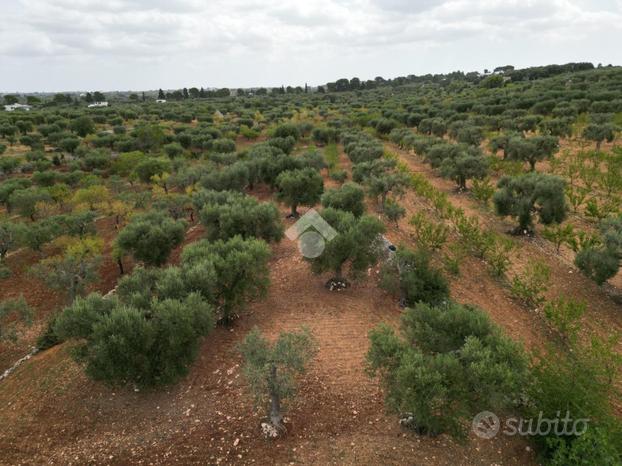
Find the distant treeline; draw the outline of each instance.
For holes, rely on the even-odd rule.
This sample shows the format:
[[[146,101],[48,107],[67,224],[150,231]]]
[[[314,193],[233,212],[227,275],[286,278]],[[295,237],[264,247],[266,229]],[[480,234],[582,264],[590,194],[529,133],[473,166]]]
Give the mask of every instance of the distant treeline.
[[[466,73],[459,71],[443,74],[410,75],[388,79],[377,77],[373,80],[362,81],[355,77],[350,79],[344,78],[326,84],[326,91],[331,92],[341,92],[372,89],[382,86],[400,86],[414,83],[464,81],[476,83],[484,79],[489,73],[487,69],[483,74],[476,72],[470,72]],[[494,72],[506,76],[512,81],[524,81],[545,78],[565,73],[591,70],[595,68],[592,63],[570,63],[562,65],[551,65],[527,68],[515,70],[513,66],[509,65],[496,68]]]
[[[156,99],[179,101],[188,99],[219,98],[234,96],[252,96],[294,94],[346,92],[368,90],[384,87],[398,87],[411,84],[446,84],[454,82],[468,82],[474,84],[480,84],[485,87],[500,87],[507,81],[516,82],[538,80],[558,75],[596,69],[592,63],[583,62],[515,69],[512,65],[499,66],[492,71],[484,70],[484,73],[458,71],[442,74],[410,75],[387,79],[379,76],[371,80],[362,80],[356,77],[339,79],[317,87],[303,86],[283,86],[271,88],[208,89],[194,87],[168,91],[158,90]],[[82,100],[88,103],[106,100],[106,96],[100,92],[81,94],[59,93],[47,99],[32,95],[23,96],[6,94],[3,97],[4,105],[24,101],[31,105],[50,105],[78,103]],[[130,101],[142,101],[156,97],[153,92],[139,94],[135,93],[125,94]],[[123,93],[114,93],[118,96]]]

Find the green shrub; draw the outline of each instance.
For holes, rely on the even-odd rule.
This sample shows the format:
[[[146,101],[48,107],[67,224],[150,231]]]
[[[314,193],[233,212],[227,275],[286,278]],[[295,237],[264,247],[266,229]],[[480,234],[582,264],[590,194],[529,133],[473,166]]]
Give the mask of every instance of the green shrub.
[[[589,427],[587,431],[582,435],[572,440],[558,437],[547,438],[547,450],[550,451],[550,458],[547,459],[546,465],[551,466],[615,466],[622,463],[622,455],[619,443],[614,438],[614,433],[607,429],[600,427]],[[617,434],[622,434],[619,430]]]
[[[54,327],[56,320],[58,316],[54,316],[53,318],[49,319],[46,325],[44,330],[37,339],[36,344],[37,349],[41,351],[48,349],[62,342],[62,341],[54,331]]]
[[[548,290],[551,270],[545,263],[535,260],[530,260],[522,273],[516,274],[512,280],[511,287],[512,295],[527,305],[535,308],[541,305],[545,301],[544,293]]]
[[[548,227],[544,229],[542,236],[546,239],[554,243],[557,252],[559,253],[562,245],[565,244],[573,248],[576,242],[574,227],[570,224],[565,225],[556,225],[552,227]]]
[[[489,177],[485,177],[477,180],[477,178],[473,180],[472,185],[471,192],[474,198],[486,206],[488,206],[491,198],[494,196],[495,188]]]
[[[600,285],[604,283],[610,278],[616,275],[619,269],[622,258],[622,217],[604,219],[599,226],[599,235],[594,237],[590,236],[579,236],[577,246],[578,252],[575,258],[575,263],[580,270],[587,276]]]
[[[404,217],[406,213],[406,209],[399,204],[396,200],[392,199],[387,199],[384,203],[383,210],[382,208],[383,215],[386,219],[393,223],[397,226],[400,219]]]
[[[486,249],[485,258],[493,275],[497,277],[504,277],[511,263],[510,253],[514,248],[514,244],[510,239],[499,236],[491,236],[492,239],[490,247]]]
[[[413,306],[420,302],[434,305],[441,304],[449,298],[449,285],[441,272],[430,265],[429,253],[423,250],[413,251],[400,247],[396,252],[393,258],[382,267],[380,286],[389,292],[400,297],[400,302],[406,306]]]
[[[419,247],[432,251],[440,249],[446,241],[449,233],[449,229],[445,224],[433,222],[423,212],[419,212],[411,218],[410,223],[414,228],[414,235]]]
[[[0,301],[0,343],[4,340],[16,340],[19,333],[20,325],[32,325],[32,320],[33,312],[32,308],[28,305],[23,296],[17,298],[12,298]]]
[[[561,352],[556,348],[548,348],[548,354],[536,354],[533,361],[530,380],[525,393],[529,402],[524,408],[524,413],[527,417],[555,419],[569,415],[573,420],[588,419],[587,431],[581,436],[572,435],[558,436],[553,431],[546,435],[533,437],[544,463],[554,465],[618,465],[622,457],[622,423],[613,416],[611,400],[619,399],[619,389],[615,382],[622,360],[616,349],[616,339],[605,341],[593,339],[591,343],[585,344],[573,343],[570,351]]]
[[[566,338],[571,339],[575,338],[580,326],[580,320],[587,308],[586,302],[579,302],[572,299],[559,298],[559,299],[546,303],[544,307],[544,315],[553,327]]]
[[[343,183],[347,180],[348,176],[348,173],[344,170],[339,169],[337,170],[332,170],[329,175],[331,179],[339,183]]]
[[[518,396],[526,378],[527,372],[527,361],[520,347],[502,334],[483,311],[473,307],[452,303],[439,307],[419,304],[413,309],[407,309],[402,318],[402,339],[397,336],[392,328],[383,323],[370,332],[371,345],[367,355],[368,366],[371,375],[379,375],[384,386],[386,403],[391,410],[408,418],[407,424],[421,433],[435,435],[446,432],[460,438],[466,437],[466,426],[475,414],[485,409],[500,412],[509,407]]]
[[[290,136],[296,140],[300,139],[300,133],[298,128],[296,125],[288,123],[289,124],[284,124],[277,127],[274,131],[274,137],[285,138]]]
[[[604,284],[609,279],[616,275],[620,266],[620,259],[610,253],[605,249],[589,247],[579,251],[575,258],[575,265],[588,277],[600,285]]]
[[[462,215],[458,215],[454,221],[454,225],[466,249],[476,257],[484,259],[488,253],[490,249],[494,244],[494,238],[490,232],[485,230],[480,226],[479,221],[476,217],[469,217]]]

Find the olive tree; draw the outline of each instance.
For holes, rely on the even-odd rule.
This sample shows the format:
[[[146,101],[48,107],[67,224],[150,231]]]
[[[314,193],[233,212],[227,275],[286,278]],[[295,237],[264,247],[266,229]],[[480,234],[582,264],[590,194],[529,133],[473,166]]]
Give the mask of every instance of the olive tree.
[[[143,151],[154,151],[159,149],[165,139],[165,135],[162,128],[160,126],[156,125],[141,124],[135,128],[131,134],[136,149]]]
[[[565,182],[557,176],[535,173],[511,177],[503,177],[498,184],[498,191],[492,196],[498,216],[517,217],[519,224],[517,231],[533,231],[533,216],[537,214],[541,223],[547,225],[555,223],[561,223],[566,217],[568,208],[566,203],[564,190]]]
[[[16,170],[22,163],[20,159],[15,157],[2,157],[0,160],[0,173],[4,175],[9,175],[15,172]],[[0,143],[0,156],[3,151],[2,149],[3,145]]]
[[[113,173],[123,177],[128,177],[134,171],[138,164],[145,160],[147,160],[147,156],[143,152],[137,151],[131,152],[126,152],[119,154],[112,164],[112,169]]]
[[[213,191],[199,191],[194,197],[193,201],[199,210],[199,217],[202,224],[206,227],[208,240],[227,239],[240,234],[243,238],[259,238],[269,241],[280,241],[284,234],[283,228],[277,207],[272,203],[262,203],[253,197],[240,193],[228,191],[217,192]]]
[[[103,185],[92,185],[88,187],[76,190],[72,197],[72,203],[75,206],[86,206],[89,210],[94,211],[97,207],[105,205],[111,198],[111,194],[108,189]]]
[[[260,181],[266,184],[272,188],[276,188],[276,180],[281,173],[290,170],[295,170],[303,168],[303,161],[299,158],[284,154],[279,152],[277,155],[269,154],[261,154],[258,158],[256,163],[252,158],[246,164],[256,164],[255,168],[257,176],[257,181]]]
[[[85,298],[77,298],[72,305],[64,310],[55,321],[52,331],[62,340],[76,340],[77,344],[74,356],[78,362],[85,364],[86,373],[91,377],[115,385],[157,386],[174,382],[187,373],[190,365],[196,357],[201,339],[211,331],[215,324],[211,305],[197,294],[191,294],[183,299],[150,299],[148,308],[140,309],[114,298],[107,299],[98,294],[92,294]]]
[[[466,125],[457,131],[456,140],[460,143],[468,144],[474,146],[479,146],[481,142],[484,138],[484,133],[482,128],[480,127],[470,125]]]
[[[286,138],[290,136],[297,140],[299,139],[300,133],[299,129],[296,125],[289,123],[283,124],[275,128],[274,133],[274,137]]]
[[[24,189],[20,189],[13,191],[8,200],[8,202],[12,210],[16,210],[22,216],[27,217],[34,221],[38,210],[38,203],[51,202],[52,198],[47,190],[43,188],[33,187]]]
[[[44,244],[48,243],[59,236],[63,234],[63,229],[57,217],[50,217],[50,218],[26,224],[20,224],[19,238],[21,244],[30,248],[35,251],[40,252]]]
[[[597,124],[593,123],[586,126],[582,134],[583,138],[596,142],[596,150],[600,150],[603,141],[612,142],[615,137],[615,133],[617,128],[612,124],[607,123],[601,124]]]
[[[271,343],[263,336],[256,326],[246,337],[240,346],[240,351],[244,359],[244,374],[257,403],[267,405],[268,415],[273,432],[271,436],[275,436],[284,431],[285,427],[283,421],[283,401],[293,396],[295,392],[295,381],[297,375],[304,373],[309,362],[317,352],[317,343],[308,329],[304,329],[298,332],[281,332],[275,342]]]
[[[206,174],[200,179],[200,183],[205,189],[219,191],[231,190],[232,191],[242,191],[249,185],[250,177],[250,173],[248,165],[243,162],[237,162],[218,170],[214,170]]]
[[[266,142],[270,145],[281,150],[284,154],[291,154],[296,144],[296,140],[291,136],[285,137],[275,137],[271,138]]]
[[[499,150],[503,150],[503,159],[505,160],[508,156],[508,150],[511,138],[518,137],[518,134],[508,133],[502,133],[497,135],[490,138],[489,147],[493,154],[496,154]]]
[[[183,281],[190,290],[200,292],[213,304],[220,319],[226,322],[233,320],[250,300],[265,296],[269,285],[269,274],[268,261],[270,257],[270,250],[267,244],[262,240],[253,238],[244,239],[238,235],[225,241],[221,240],[212,242],[205,240],[196,242],[186,247],[182,253],[182,271]]]
[[[558,137],[548,136],[537,136],[528,138],[518,137],[514,137],[509,140],[507,148],[508,159],[521,161],[529,163],[531,171],[535,171],[536,162],[551,158],[559,147]]]
[[[402,197],[409,182],[408,174],[397,171],[393,172],[386,172],[379,175],[372,175],[363,182],[367,185],[369,195],[377,200],[378,210],[382,212],[386,203],[387,199],[390,193],[393,197]]]
[[[297,209],[298,206],[313,206],[318,203],[324,190],[323,179],[321,175],[313,168],[307,168],[303,169],[283,171],[276,179],[277,193],[277,199],[285,203],[291,207],[291,217],[296,218],[299,216]]]
[[[389,326],[383,323],[370,332],[371,343],[367,358],[370,374],[379,376],[384,386],[386,403],[390,409],[401,416],[404,424],[422,434],[437,435],[445,432],[460,438],[465,438],[467,422],[484,409],[493,411],[507,409],[519,395],[526,380],[527,372],[527,361],[521,347],[508,338],[491,322],[486,313],[474,307],[451,303],[436,307],[421,302],[411,309],[407,309],[402,318],[402,338]]]
[[[150,183],[155,176],[160,176],[164,173],[171,171],[171,165],[168,160],[155,158],[143,158],[134,168],[133,173],[138,179],[144,183]]]
[[[166,196],[162,196],[154,201],[153,205],[154,209],[166,211],[173,219],[178,220],[184,218],[186,214],[190,213],[190,222],[194,221],[194,213],[190,196],[176,193],[172,193]],[[126,212],[124,203],[123,205],[122,203],[119,209],[112,209],[117,216],[122,216]]]
[[[18,298],[12,298],[0,301],[0,342],[7,340],[15,340],[18,334],[18,327],[21,325],[30,325],[32,321],[33,310],[26,302],[22,295]]]
[[[370,177],[379,177],[386,173],[391,173],[395,171],[396,165],[396,161],[392,159],[381,158],[376,160],[357,163],[352,170],[352,180],[358,183],[365,183]]]
[[[321,202],[323,206],[350,212],[357,217],[360,217],[365,211],[364,199],[365,195],[363,188],[359,184],[348,182],[343,185],[338,189],[330,189],[323,194],[321,198]]]
[[[135,259],[152,266],[162,266],[167,260],[172,250],[181,244],[185,235],[186,222],[179,220],[175,220],[161,212],[156,211],[135,216],[125,228],[118,234],[115,244],[122,253],[130,253]]]
[[[468,152],[464,152],[454,158],[448,158],[443,161],[440,168],[442,176],[449,178],[455,181],[459,190],[463,191],[467,189],[467,180],[474,179],[482,179],[487,175],[489,163],[487,159],[481,155],[475,155]]]
[[[90,117],[86,116],[80,116],[75,118],[71,121],[71,129],[81,137],[84,137],[90,134],[95,132],[95,125],[93,121]]]
[[[336,236],[325,244],[323,252],[317,257],[308,259],[314,273],[322,273],[330,270],[335,274],[334,281],[345,281],[343,277],[343,267],[349,263],[351,275],[360,273],[377,262],[381,250],[380,241],[380,235],[386,230],[381,221],[372,216],[364,215],[358,218],[351,213],[331,208],[327,208],[322,211],[321,216],[336,232]]]
[[[98,279],[98,271],[102,258],[103,240],[96,238],[85,238],[70,241],[66,246],[63,254],[42,260],[42,261],[31,268],[33,274],[51,288],[67,294],[68,303],[72,303],[76,296],[81,296],[86,290],[86,286]]]
[[[18,247],[21,229],[20,225],[14,222],[4,220],[0,219],[0,265],[1,267],[10,251]]]
[[[4,205],[9,213],[11,212],[10,196],[16,191],[24,189],[31,187],[32,183],[29,179],[21,178],[13,178],[0,183],[0,204]]]
[[[601,285],[618,273],[622,259],[622,217],[604,219],[599,226],[600,237],[595,244],[589,243],[579,250],[575,259],[575,263],[582,272],[598,284]]]
[[[461,144],[445,143],[440,143],[432,146],[425,152],[425,160],[434,168],[440,168],[445,160],[457,158],[464,154],[467,151],[473,151],[473,149]]]
[[[387,199],[383,207],[383,216],[388,220],[394,223],[396,227],[399,225],[398,221],[406,215],[406,209],[402,206],[394,199]]]
[[[59,148],[68,153],[73,154],[79,145],[81,141],[77,138],[70,137],[68,138],[64,138],[60,140],[58,144]]]
[[[170,159],[173,159],[178,157],[183,154],[184,149],[181,145],[181,144],[174,142],[176,143],[172,143],[164,145],[163,148],[164,151]]]

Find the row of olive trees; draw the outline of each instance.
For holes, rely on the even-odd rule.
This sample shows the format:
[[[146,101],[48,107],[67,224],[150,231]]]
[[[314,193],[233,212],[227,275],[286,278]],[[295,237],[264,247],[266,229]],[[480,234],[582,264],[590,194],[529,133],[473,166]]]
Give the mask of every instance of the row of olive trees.
[[[536,216],[543,225],[559,225],[565,220],[568,212],[567,185],[561,177],[533,172],[532,173],[503,177],[498,183],[498,190],[492,195],[496,211],[499,215],[515,218],[518,223],[515,233],[533,233]],[[556,244],[567,243],[577,252],[575,263],[580,270],[600,285],[618,273],[622,259],[622,254],[616,238],[620,235],[619,218],[614,216],[602,220],[599,235],[584,235],[577,240],[576,235],[564,226],[545,231],[547,237],[555,240]],[[533,169],[536,161],[551,157],[557,144],[555,139],[547,136],[539,136],[528,138],[513,136],[503,141],[499,138],[492,141],[493,149],[502,148],[508,153],[508,158],[528,161]],[[393,139],[403,146],[418,147],[432,166],[439,166],[438,160],[449,156],[444,154],[457,151],[459,146],[421,138],[414,138],[404,131],[395,131],[392,135]]]
[[[561,223],[565,218],[568,210],[565,198],[565,183],[560,177],[532,172],[532,173],[503,177],[499,182],[493,199],[498,215],[515,217],[519,222],[516,232],[532,232],[536,214],[543,224]],[[405,148],[413,149],[420,153],[432,167],[441,169],[442,175],[455,179],[460,187],[466,188],[466,180],[472,178],[481,179],[488,174],[488,162],[479,149],[471,146],[447,143],[441,140],[409,134],[400,131],[392,134],[392,139]],[[508,144],[509,150],[524,153],[518,159],[530,161],[531,166],[535,166],[535,160],[551,156],[556,146],[556,139],[544,136],[540,137],[536,136],[531,138],[513,138]],[[528,159],[526,154],[533,154],[532,150],[540,154],[533,159]],[[539,146],[544,148],[540,151],[535,150]]]
[[[378,211],[384,215],[387,219],[396,223],[405,215],[405,209],[398,203],[398,199],[402,197],[408,183],[407,176],[397,169],[395,161],[384,158],[384,148],[378,141],[361,132],[348,132],[341,135],[345,151],[354,164],[352,170],[353,181],[360,184],[365,190],[367,195],[376,201]],[[354,185],[347,185],[345,192],[353,191]]]

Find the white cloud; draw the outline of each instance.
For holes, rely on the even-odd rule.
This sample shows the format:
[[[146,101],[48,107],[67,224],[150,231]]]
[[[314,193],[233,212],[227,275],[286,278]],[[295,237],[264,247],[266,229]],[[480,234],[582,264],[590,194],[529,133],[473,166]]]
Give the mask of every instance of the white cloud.
[[[519,66],[583,60],[620,63],[622,54],[617,44],[622,30],[622,2],[618,0],[310,0],[304,2],[286,2],[274,0],[6,0],[6,6],[0,34],[0,90],[112,89],[199,86],[236,86],[321,83],[343,76],[358,76],[364,78],[492,67],[499,64],[512,63]]]

